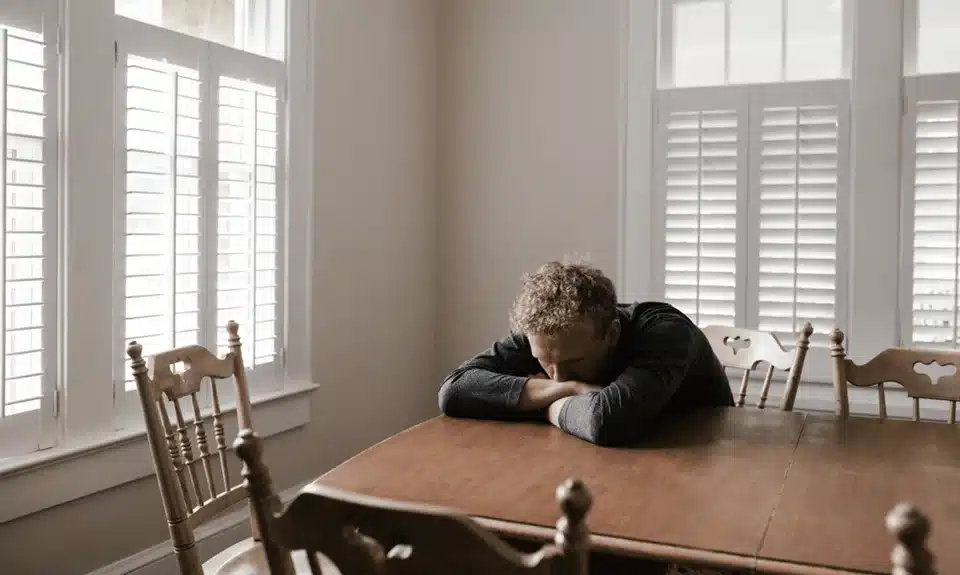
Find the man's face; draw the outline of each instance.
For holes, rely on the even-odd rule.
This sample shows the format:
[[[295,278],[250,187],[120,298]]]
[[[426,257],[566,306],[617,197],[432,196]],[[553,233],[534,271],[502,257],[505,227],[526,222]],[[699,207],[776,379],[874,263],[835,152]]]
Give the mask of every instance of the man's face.
[[[620,329],[619,320],[614,320],[604,334],[592,320],[585,319],[572,326],[562,334],[551,336],[528,334],[533,354],[549,377],[555,381],[577,381],[601,385],[608,382],[599,381],[611,350],[616,345]]]

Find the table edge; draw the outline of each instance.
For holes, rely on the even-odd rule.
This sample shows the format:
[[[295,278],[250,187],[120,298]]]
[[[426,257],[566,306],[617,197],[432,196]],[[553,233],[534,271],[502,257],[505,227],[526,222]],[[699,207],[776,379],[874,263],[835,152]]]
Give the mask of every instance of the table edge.
[[[704,550],[696,548],[664,544],[591,533],[591,550],[605,551],[634,557],[700,564],[708,566],[753,570],[755,563],[755,557],[728,553]],[[483,526],[502,535],[541,540],[552,541],[556,533],[554,529],[534,525],[476,516],[472,518]]]
[[[591,533],[591,550],[610,552],[633,557],[732,569],[745,569],[751,571],[760,571],[774,575],[877,575],[868,571],[852,571],[826,567],[794,563],[771,559],[759,559],[755,557],[683,546],[644,541]],[[555,530],[541,526],[476,516],[472,518],[483,526],[502,535],[551,541],[555,534]]]

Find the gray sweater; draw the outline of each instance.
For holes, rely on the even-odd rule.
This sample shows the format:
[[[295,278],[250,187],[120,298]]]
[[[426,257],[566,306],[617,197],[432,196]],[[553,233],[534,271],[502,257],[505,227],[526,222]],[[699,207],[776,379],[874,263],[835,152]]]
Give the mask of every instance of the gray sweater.
[[[669,413],[697,407],[733,405],[732,393],[722,367],[701,330],[677,309],[665,303],[645,302],[620,305],[618,311],[622,325],[621,337],[608,362],[604,379],[607,383],[602,391],[575,396],[566,402],[559,416],[560,428],[569,433],[594,444],[610,446],[633,442],[659,417]],[[505,420],[544,419],[545,411],[529,412],[519,410],[520,395],[530,374],[541,372],[542,368],[532,354],[528,339],[524,335],[513,333],[493,344],[491,348],[460,365],[443,382],[438,394],[441,411],[448,416]]]

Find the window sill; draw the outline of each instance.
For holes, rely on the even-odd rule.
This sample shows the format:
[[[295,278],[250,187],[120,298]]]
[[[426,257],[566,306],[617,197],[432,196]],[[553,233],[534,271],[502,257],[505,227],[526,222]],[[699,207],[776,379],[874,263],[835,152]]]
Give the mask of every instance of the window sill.
[[[145,428],[137,428],[101,436],[84,438],[62,446],[0,461],[0,524],[154,474],[153,462],[147,445]],[[252,397],[254,422],[257,432],[264,438],[307,425],[310,419],[310,393],[320,387],[314,383],[297,382],[285,384],[282,390],[262,394]],[[224,423],[228,437],[235,437],[237,432],[236,408],[224,409]]]

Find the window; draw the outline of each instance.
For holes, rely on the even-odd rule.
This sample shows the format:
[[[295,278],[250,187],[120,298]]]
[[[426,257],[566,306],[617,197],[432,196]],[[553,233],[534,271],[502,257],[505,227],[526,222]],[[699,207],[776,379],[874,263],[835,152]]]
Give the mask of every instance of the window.
[[[222,1],[2,0],[0,7],[0,220],[0,281],[5,293],[0,305],[0,481],[47,481],[40,498],[0,502],[4,521],[149,475],[149,461],[127,461],[120,451],[143,447],[143,417],[124,352],[130,339],[141,341],[147,354],[197,342],[222,355],[227,320],[237,320],[255,415],[269,434],[294,429],[309,420],[310,362],[310,245],[313,197],[312,3],[277,0]],[[105,472],[75,482],[75,470],[92,465]],[[233,408],[232,385],[218,393],[224,411]],[[233,37],[211,39],[229,15]]]
[[[654,158],[654,230],[664,230],[653,234],[653,289],[702,325],[715,324],[755,328],[774,332],[790,341],[805,322],[810,321],[822,339],[845,313],[846,283],[840,275],[846,240],[837,231],[848,188],[849,82],[843,78],[849,68],[845,47],[850,38],[844,27],[847,17],[845,3],[832,0],[664,0],[661,4],[660,68]]]
[[[282,307],[280,287],[282,252],[280,210],[283,186],[282,169],[284,64],[280,62],[185,36],[120,17],[116,76],[118,85],[117,140],[122,151],[118,158],[119,203],[125,250],[117,270],[116,292],[124,295],[118,312],[116,376],[119,416],[129,413],[138,418],[139,408],[128,360],[121,353],[127,342],[135,340],[143,345],[145,354],[185,345],[199,344],[226,354],[226,325],[231,319],[240,323],[251,385],[269,386],[278,384]]]
[[[960,237],[960,178],[958,174],[958,107],[960,103],[960,59],[957,55],[960,12],[954,3],[937,0],[913,0],[905,4],[904,39],[904,69],[906,74],[902,136],[903,227],[904,256],[902,260],[902,298],[901,307],[903,340],[915,346],[955,348],[960,340]]]
[[[842,0],[661,0],[660,57],[660,88],[833,79],[848,75],[848,46],[852,43],[850,7]]]
[[[228,46],[282,60],[285,52],[285,0],[116,0],[116,14]]]
[[[51,444],[55,437],[54,429],[57,349],[57,205],[58,201],[57,148],[57,59],[56,52],[57,14],[55,5],[49,1],[29,5],[12,4],[0,6],[0,143],[2,147],[2,200],[3,241],[0,245],[0,258],[3,262],[2,283],[4,287],[0,325],[3,335],[0,344],[2,383],[0,387],[0,454],[24,452]]]

